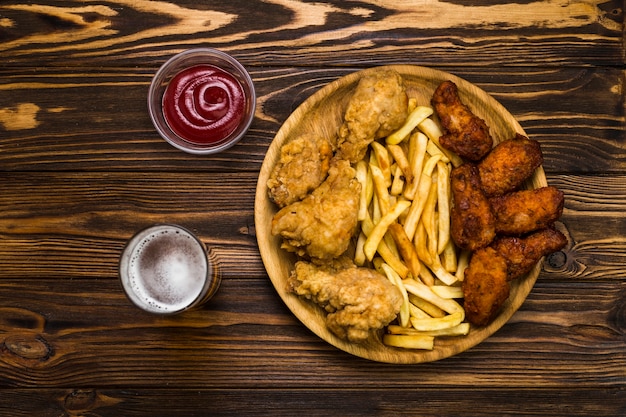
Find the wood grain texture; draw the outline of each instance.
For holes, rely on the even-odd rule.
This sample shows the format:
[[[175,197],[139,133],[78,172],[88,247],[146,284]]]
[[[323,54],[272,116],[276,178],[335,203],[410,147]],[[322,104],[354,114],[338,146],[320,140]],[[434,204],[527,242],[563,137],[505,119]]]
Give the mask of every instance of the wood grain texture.
[[[390,365],[364,360],[340,351],[315,336],[288,312],[267,280],[225,279],[218,293],[205,308],[179,316],[163,318],[140,312],[127,301],[116,280],[4,280],[0,287],[2,342],[0,368],[2,389],[13,387],[42,387],[157,388],[169,386],[188,389],[338,389],[357,386],[366,389],[383,386],[389,389],[456,388],[469,390],[494,384],[519,389],[540,386],[547,389],[606,388],[622,386],[625,377],[626,287],[623,282],[545,281],[541,277],[523,306],[500,331],[476,347],[446,360],[418,365]]]
[[[622,35],[623,5],[619,0],[579,2],[546,1],[542,2],[502,2],[423,1],[373,0],[345,2],[336,0],[312,3],[293,1],[234,0],[229,2],[156,1],[142,0],[110,0],[87,4],[77,1],[43,4],[14,1],[1,7],[3,19],[0,50],[10,65],[22,65],[36,59],[43,64],[56,66],[96,64],[131,66],[152,61],[155,65],[162,58],[195,45],[211,46],[233,52],[248,65],[309,65],[313,62],[325,65],[347,64],[364,67],[410,61],[422,65],[463,65],[469,62],[481,66],[506,65],[577,66],[582,64],[609,65],[624,64]]]
[[[67,389],[13,390],[13,397],[4,404],[0,404],[0,414],[18,417],[29,417],[36,413],[43,415],[92,415],[116,417],[122,415],[130,417],[145,416],[146,404],[153,402],[155,395],[164,400],[159,416],[184,415],[190,417],[204,417],[208,415],[217,417],[268,416],[290,417],[303,412],[312,417],[324,417],[328,415],[373,416],[393,417],[411,414],[410,410],[417,410],[423,417],[452,417],[460,415],[471,417],[497,417],[520,414],[539,417],[551,417],[555,415],[612,417],[624,415],[626,399],[620,389],[587,389],[586,395],[598,400],[594,402],[588,401],[575,390],[566,389],[558,391],[542,388],[519,390],[497,388],[472,390],[470,397],[464,389],[456,389],[444,392],[438,389],[405,389],[389,391],[383,388],[365,389],[347,389],[340,393],[319,389],[298,389],[289,391],[260,389],[254,391],[198,389],[191,392],[174,388],[158,390],[134,389],[101,389],[77,388]]]
[[[258,99],[256,117],[247,135],[234,147],[216,156],[206,157],[190,156],[173,148],[158,136],[147,114],[146,98],[152,72],[140,69],[82,70],[70,69],[0,70],[0,166],[5,170],[48,171],[68,170],[79,171],[169,171],[173,170],[223,172],[258,172],[266,151],[276,132],[292,111],[310,96],[330,82],[355,71],[356,67],[327,69],[316,67],[300,69],[287,67],[282,69],[252,69]],[[548,173],[559,172],[607,174],[625,172],[626,161],[623,155],[625,133],[624,126],[626,104],[624,98],[626,70],[613,68],[493,68],[438,67],[477,85],[503,104],[520,123],[529,136],[541,142],[545,158],[544,167]],[[34,127],[7,128],[5,120],[13,120],[21,105],[35,106],[37,110],[24,116]]]
[[[626,414],[626,261],[626,226],[623,209],[626,199],[626,158],[624,8],[623,1],[485,1],[359,0],[355,1],[237,0],[225,1],[163,0],[27,1],[0,1],[0,338],[0,416],[199,416],[292,415],[551,416],[618,416]],[[326,84],[359,69],[386,64],[414,64],[444,70],[476,84],[504,105],[532,138],[541,141],[548,181],[566,192],[566,205],[559,227],[571,240],[567,248],[547,259],[535,286],[518,312],[492,338],[460,355],[433,363],[412,366],[380,364],[353,357],[320,340],[292,315],[269,282],[255,241],[254,190],[263,159],[279,127],[296,107]],[[146,113],[146,95],[152,74],[173,53],[195,46],[217,47],[233,54],[251,71],[258,93],[257,115],[249,133],[236,147],[213,157],[194,157],[175,150],[158,137]],[[126,239],[139,228],[161,220],[176,221],[195,231],[212,247],[225,275],[221,289],[209,305],[188,315],[163,319],[140,313],[125,298],[117,280],[117,259]]]

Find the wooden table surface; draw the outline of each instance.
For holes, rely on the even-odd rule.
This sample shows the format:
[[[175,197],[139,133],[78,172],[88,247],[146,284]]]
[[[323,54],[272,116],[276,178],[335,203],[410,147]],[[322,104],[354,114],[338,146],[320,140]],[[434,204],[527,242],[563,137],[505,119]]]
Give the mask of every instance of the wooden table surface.
[[[431,1],[161,0],[3,0],[0,4],[0,414],[4,416],[366,416],[625,416],[626,410],[626,163],[624,3],[620,1]],[[531,137],[542,143],[548,180],[567,194],[560,226],[571,242],[563,251],[548,258],[536,284],[523,306],[502,329],[479,345],[455,357],[418,365],[389,365],[356,358],[320,340],[290,313],[270,283],[259,254],[253,216],[255,184],[265,153],[281,124],[300,103],[327,83],[359,69],[386,64],[414,64],[447,71],[478,85],[507,107]],[[256,117],[247,135],[237,146],[215,156],[193,156],[172,148],[158,136],[147,114],[146,97],[151,77],[163,62],[178,51],[199,46],[215,47],[233,55],[249,69],[258,93]],[[158,222],[176,223],[193,229],[208,246],[223,272],[223,283],[216,297],[202,310],[164,318],[141,312],[125,298],[117,278],[118,259],[125,242],[139,229]]]

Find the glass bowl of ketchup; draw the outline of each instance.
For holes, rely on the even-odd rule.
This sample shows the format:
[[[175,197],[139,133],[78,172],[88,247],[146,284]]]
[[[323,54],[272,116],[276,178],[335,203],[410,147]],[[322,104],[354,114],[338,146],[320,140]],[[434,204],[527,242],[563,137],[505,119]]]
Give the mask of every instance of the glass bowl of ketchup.
[[[179,53],[164,63],[154,76],[148,92],[148,107],[151,118],[158,132],[165,140],[178,149],[195,154],[209,154],[222,151],[234,145],[243,137],[253,120],[256,106],[256,95],[252,80],[245,68],[235,59],[226,53],[210,48],[196,48]]]

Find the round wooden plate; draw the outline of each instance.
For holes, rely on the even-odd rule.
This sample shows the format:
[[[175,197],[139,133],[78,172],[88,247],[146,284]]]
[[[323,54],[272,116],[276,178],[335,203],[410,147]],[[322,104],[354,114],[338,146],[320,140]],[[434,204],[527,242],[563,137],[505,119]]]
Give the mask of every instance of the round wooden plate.
[[[261,169],[255,197],[255,226],[260,252],[267,272],[278,294],[297,318],[319,337],[338,348],[356,356],[379,362],[408,364],[434,361],[460,353],[480,343],[503,326],[521,305],[533,287],[540,270],[539,263],[527,276],[511,282],[510,296],[497,317],[486,327],[472,327],[468,336],[436,338],[434,351],[412,350],[388,347],[382,343],[382,331],[373,332],[367,342],[356,344],[336,337],[325,325],[325,312],[313,303],[288,292],[286,283],[296,260],[294,256],[280,248],[282,238],[271,235],[271,221],[278,208],[269,199],[266,184],[272,170],[279,158],[281,146],[305,131],[313,131],[329,137],[335,136],[340,125],[349,99],[360,78],[382,67],[378,67],[355,72],[330,83],[314,94],[295,110],[281,127],[268,150]],[[429,105],[433,92],[440,83],[446,80],[452,80],[458,87],[461,98],[473,111],[476,115],[484,119],[488,125],[496,143],[513,137],[516,132],[526,135],[521,126],[505,108],[480,88],[451,74],[428,68],[409,65],[395,65],[384,67],[396,70],[404,79],[409,97],[417,97],[419,105]],[[527,183],[527,188],[536,188],[548,185],[541,166]]]

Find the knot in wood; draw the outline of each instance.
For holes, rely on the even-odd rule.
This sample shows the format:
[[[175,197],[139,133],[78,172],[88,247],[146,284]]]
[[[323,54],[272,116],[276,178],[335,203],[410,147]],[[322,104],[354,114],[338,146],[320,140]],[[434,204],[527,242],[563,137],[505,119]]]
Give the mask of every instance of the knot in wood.
[[[3,350],[8,352],[23,359],[44,361],[50,358],[55,353],[52,347],[41,335],[35,334],[19,334],[17,335],[11,335],[7,336],[3,344]]]
[[[65,410],[69,412],[88,411],[93,409],[96,403],[97,399],[97,393],[93,390],[86,390],[78,389],[80,390],[75,390],[70,393],[65,397],[64,406]]]
[[[566,254],[562,251],[558,251],[560,252],[555,252],[547,256],[546,261],[552,269],[559,269],[564,267],[567,261],[567,257]]]

